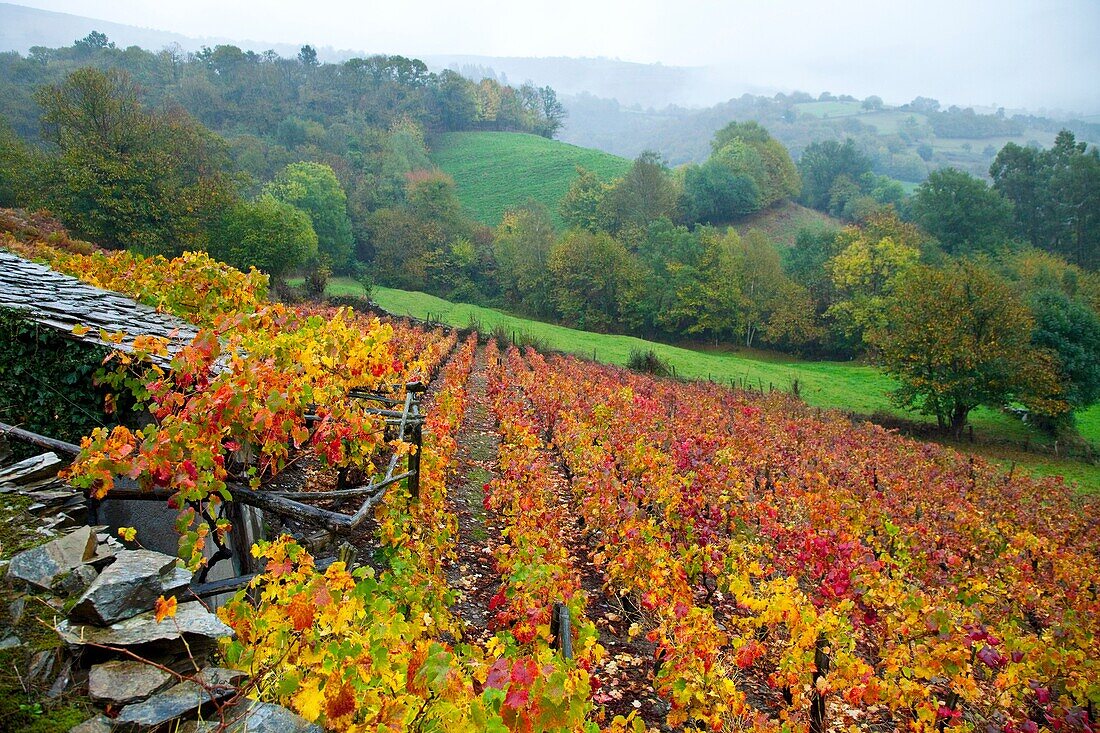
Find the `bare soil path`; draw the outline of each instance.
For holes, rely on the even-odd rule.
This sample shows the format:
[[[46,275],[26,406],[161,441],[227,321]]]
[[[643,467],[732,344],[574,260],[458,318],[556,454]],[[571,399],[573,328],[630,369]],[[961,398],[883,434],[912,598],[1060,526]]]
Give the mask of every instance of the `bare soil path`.
[[[484,506],[484,485],[492,479],[497,469],[497,457],[500,439],[486,393],[487,379],[484,348],[479,348],[467,384],[467,410],[457,436],[458,448],[448,491],[448,502],[458,521],[457,556],[447,569],[448,583],[462,594],[452,610],[465,623],[464,638],[471,642],[483,642],[492,636],[488,628],[490,598],[499,590],[500,578],[494,567],[493,550],[501,542],[500,529]]]

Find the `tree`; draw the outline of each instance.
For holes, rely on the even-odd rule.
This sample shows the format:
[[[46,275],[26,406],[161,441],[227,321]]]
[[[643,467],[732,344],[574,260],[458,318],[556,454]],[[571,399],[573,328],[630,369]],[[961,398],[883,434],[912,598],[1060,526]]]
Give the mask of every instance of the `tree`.
[[[0,118],[0,207],[13,208],[26,203],[27,193],[27,179],[32,173],[30,169],[33,163],[30,149],[14,132],[3,118]]]
[[[1013,212],[1017,232],[1028,240],[1034,247],[1041,247],[1046,243],[1047,233],[1044,188],[1049,175],[1042,151],[1031,147],[1025,147],[1009,142],[998,153],[990,169],[990,174],[994,182],[994,188],[1013,204]]]
[[[222,229],[211,244],[210,253],[215,257],[242,270],[253,266],[278,280],[318,254],[318,239],[307,214],[291,204],[285,203],[267,193],[253,201],[237,203],[227,214]]]
[[[882,98],[876,95],[871,95],[864,99],[861,106],[863,110],[874,111],[881,111],[884,105]]]
[[[404,289],[425,290],[427,271],[427,259],[430,252],[442,250],[447,244],[447,239],[439,223],[421,220],[405,207],[388,207],[372,212],[369,222],[370,240],[373,252],[371,261],[374,275],[378,283]]]
[[[567,114],[566,108],[558,99],[554,90],[549,85],[538,89],[539,118],[536,124],[536,132],[545,137],[552,139],[560,129]]]
[[[1100,151],[1075,140],[1074,134],[1064,129],[1057,135],[1053,148],[1044,151],[1008,143],[998,154],[990,169],[995,188],[1014,204],[1017,230],[1035,246],[1060,254],[1075,264],[1090,269],[1100,268]]]
[[[43,135],[56,152],[46,158],[38,197],[81,237],[108,247],[135,247],[147,252],[174,254],[186,249],[204,249],[221,212],[237,199],[233,182],[228,174],[229,162],[226,144],[177,107],[156,113],[142,109],[136,86],[126,73],[115,68],[103,71],[88,67],[73,71],[61,84],[40,88],[34,97],[43,110]]]
[[[506,303],[534,316],[545,317],[553,314],[552,279],[549,267],[550,254],[555,242],[554,226],[548,211],[540,204],[531,201],[526,206],[506,212],[494,233],[493,250],[498,269],[497,275]]]
[[[772,138],[766,129],[757,123],[751,122],[732,122],[717,132],[712,142],[712,154],[710,160],[725,166],[736,175],[749,177],[757,184],[759,208],[767,208],[784,199],[799,195],[801,184],[799,174],[786,149],[782,144]]]
[[[1051,172],[1049,195],[1050,220],[1054,223],[1052,248],[1080,267],[1096,270],[1100,265],[1100,152],[1094,145],[1090,150],[1084,141],[1078,142],[1071,131],[1061,130],[1048,154]]]
[[[593,233],[607,229],[606,222],[602,213],[604,209],[603,202],[611,186],[601,181],[595,172],[578,165],[576,168],[577,174],[559,205],[559,214],[568,226],[583,229]]]
[[[751,177],[735,173],[730,167],[711,159],[701,166],[689,166],[684,173],[685,214],[691,222],[712,223],[729,221],[741,218],[760,209],[760,193],[756,183]]]
[[[686,326],[680,319],[683,314],[673,312],[679,290],[696,275],[702,250],[700,240],[701,228],[693,232],[684,226],[678,226],[666,219],[659,219],[651,224],[637,245],[636,254],[639,270],[639,274],[626,298],[627,306],[626,316],[632,329],[646,332],[652,336],[662,332],[674,337],[680,334]]]
[[[702,252],[698,268],[674,267],[672,272],[687,270],[683,274],[688,276],[679,278],[682,283],[666,317],[684,324],[685,333],[706,335],[713,338],[715,345],[737,333],[742,323],[743,300],[740,288],[739,267],[743,255],[741,237],[731,228],[722,237],[712,230],[706,230],[702,237]]]
[[[337,272],[346,272],[351,266],[354,249],[351,225],[347,209],[347,196],[332,168],[325,164],[313,162],[297,162],[287,166],[263,191],[304,211],[309,217],[317,236],[319,252],[329,257]]]
[[[114,43],[109,41],[108,36],[101,32],[93,30],[88,35],[81,39],[74,42],[73,48],[83,55],[95,51],[115,47]]]
[[[1011,236],[1012,206],[995,190],[990,188],[985,182],[954,168],[934,170],[918,188],[912,201],[912,210],[915,220],[924,230],[937,239],[945,252],[952,255],[969,255],[981,252],[991,252],[1005,246]]]
[[[827,314],[836,322],[842,333],[858,346],[869,333],[885,325],[887,299],[892,294],[897,278],[917,263],[920,253],[917,243],[919,234],[892,216],[872,217],[865,225],[846,227],[837,237],[837,253],[825,264],[838,299],[829,307]]]
[[[300,50],[297,57],[300,64],[306,67],[314,67],[318,65],[318,56],[316,50],[310,45],[303,45]]]
[[[1084,409],[1100,400],[1100,318],[1094,310],[1079,300],[1073,300],[1060,290],[1046,289],[1032,295],[1029,302],[1036,322],[1031,341],[1037,347],[1054,353],[1065,399],[1074,410]]]
[[[843,144],[832,140],[811,143],[803,152],[799,160],[798,167],[802,181],[801,200],[809,207],[825,211],[829,205],[831,193],[835,182],[840,176],[847,176],[849,180],[857,183],[865,173],[871,172],[871,160],[858,149],[852,139],[848,138]]]
[[[742,306],[739,320],[746,347],[751,347],[756,336],[766,330],[773,313],[777,310],[780,298],[788,281],[782,270],[778,251],[760,230],[751,230],[747,235],[741,238],[737,250],[736,267]]]
[[[604,232],[594,234],[581,230],[570,231],[555,245],[550,254],[549,267],[554,280],[553,297],[558,310],[566,321],[582,329],[602,331],[612,326],[620,315],[621,298],[625,294],[634,275],[632,259],[623,244]]]
[[[944,270],[920,265],[901,275],[887,305],[885,322],[872,331],[871,338],[884,369],[902,383],[892,396],[898,406],[935,416],[941,429],[949,429],[958,437],[972,410],[981,404],[996,408],[1017,400],[1037,413],[1050,416],[1061,415],[1069,408],[1060,393],[1054,358],[1050,353],[1031,345],[1034,322],[1027,307],[1009,285],[980,264],[968,262]]]
[[[637,158],[625,176],[614,183],[603,199],[597,213],[612,225],[613,232],[628,228],[644,229],[649,223],[661,218],[675,219],[678,211],[679,194],[661,157],[653,151],[645,151]]]

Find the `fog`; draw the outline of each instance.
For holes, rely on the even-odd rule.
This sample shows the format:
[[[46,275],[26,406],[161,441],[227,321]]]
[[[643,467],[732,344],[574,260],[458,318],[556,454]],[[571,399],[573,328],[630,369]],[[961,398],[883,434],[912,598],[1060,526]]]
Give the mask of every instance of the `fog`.
[[[918,95],[935,97],[945,103],[1100,113],[1100,37],[1100,3],[1096,0],[910,0],[903,2],[792,0],[713,1],[695,0],[509,2],[436,0],[398,1],[316,0],[306,3],[283,0],[115,0],[98,2],[74,0],[27,0],[29,6],[197,36],[321,46],[360,52],[444,57],[448,55],[605,57],[637,62],[709,68],[692,76],[693,84],[667,101],[707,105],[750,89],[798,90],[864,96],[876,93],[890,103],[902,103]]]

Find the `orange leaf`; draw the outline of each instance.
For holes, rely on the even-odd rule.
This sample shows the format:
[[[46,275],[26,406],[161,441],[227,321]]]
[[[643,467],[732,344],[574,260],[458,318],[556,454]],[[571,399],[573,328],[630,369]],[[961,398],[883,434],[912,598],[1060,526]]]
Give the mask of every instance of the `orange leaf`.
[[[175,596],[166,599],[163,595],[156,600],[154,609],[155,611],[155,618],[158,623],[162,622],[165,618],[174,617],[177,609],[177,600]]]

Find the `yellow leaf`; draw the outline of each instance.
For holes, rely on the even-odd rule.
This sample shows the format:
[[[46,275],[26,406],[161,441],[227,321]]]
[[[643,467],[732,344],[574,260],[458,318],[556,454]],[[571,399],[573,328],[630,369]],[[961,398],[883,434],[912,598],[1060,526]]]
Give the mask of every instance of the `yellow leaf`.
[[[308,684],[304,684],[293,698],[293,706],[301,716],[310,721],[314,721],[320,717],[324,700],[324,695],[318,688],[318,684],[315,680]]]
[[[78,337],[82,337],[90,331],[90,328],[85,325],[80,324],[73,326],[72,331],[73,334]]]
[[[120,538],[128,542],[133,542],[136,538],[136,528],[132,527],[120,527],[117,533]]]

